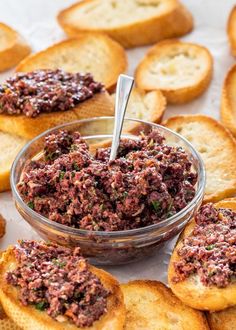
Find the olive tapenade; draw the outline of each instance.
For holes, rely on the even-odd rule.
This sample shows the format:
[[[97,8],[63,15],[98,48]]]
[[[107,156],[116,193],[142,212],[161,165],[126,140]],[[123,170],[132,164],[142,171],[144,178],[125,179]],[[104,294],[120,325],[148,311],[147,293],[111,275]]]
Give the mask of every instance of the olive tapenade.
[[[103,86],[100,82],[95,82],[91,74],[68,73],[56,68],[56,70],[38,70],[27,73],[19,73],[8,79],[0,85],[0,113],[5,113],[11,115],[17,115],[22,114],[28,117],[35,117],[42,113],[48,113],[58,111],[65,111],[74,108],[79,103],[91,97],[96,93],[102,91]]]
[[[180,282],[195,274],[199,276],[202,283],[207,286],[214,285],[220,288],[226,287],[229,284],[236,278],[236,212],[230,209],[226,209],[222,208],[216,209],[213,204],[209,203],[201,207],[196,216],[195,217],[196,225],[191,235],[183,240],[183,245],[176,251],[180,257],[182,259],[174,264],[175,270],[177,275],[172,279],[175,282]]]
[[[60,130],[45,137],[44,155],[40,160],[28,162],[22,174],[21,179],[17,186],[20,194],[30,208],[53,221],[72,227],[89,230],[108,231],[126,230],[144,227],[161,221],[175,214],[185,207],[195,197],[195,186],[197,177],[187,153],[180,147],[169,146],[164,143],[164,138],[157,129],[152,131],[147,135],[142,135],[138,140],[128,139],[123,139],[120,144],[117,158],[113,161],[109,161],[110,148],[99,148],[94,156],[90,153],[89,148],[78,132],[72,132]]]
[[[22,240],[14,248],[14,252],[17,262],[17,269],[10,271],[6,274],[6,279],[8,283],[19,288],[19,299],[24,306],[33,305],[38,310],[47,312],[48,315],[60,322],[71,320],[77,327],[89,327],[107,311],[107,298],[110,293],[106,290],[98,277],[90,271],[87,261],[81,256],[79,247],[73,250],[50,243]]]

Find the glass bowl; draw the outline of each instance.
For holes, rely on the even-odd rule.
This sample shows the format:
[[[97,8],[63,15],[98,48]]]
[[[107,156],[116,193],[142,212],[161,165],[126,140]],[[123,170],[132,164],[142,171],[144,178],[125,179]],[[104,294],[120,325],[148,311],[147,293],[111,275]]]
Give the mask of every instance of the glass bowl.
[[[52,241],[65,246],[80,246],[84,256],[88,258],[91,263],[103,265],[112,265],[123,264],[135,261],[149,255],[158,249],[165,242],[178,234],[193,216],[201,204],[203,197],[205,185],[205,172],[203,163],[199,155],[189,142],[179,135],[166,128],[156,124],[132,119],[125,119],[125,124],[121,135],[136,139],[141,131],[148,132],[150,129],[155,127],[159,129],[166,139],[166,143],[173,146],[182,146],[188,154],[193,164],[193,168],[198,174],[198,180],[196,184],[196,193],[194,198],[186,207],[176,214],[158,223],[142,228],[122,231],[108,232],[83,230],[66,226],[50,220],[37,213],[28,206],[22,199],[17,189],[17,185],[26,162],[34,157],[42,151],[44,138],[49,132],[54,132],[60,129],[67,129],[72,131],[79,130],[81,134],[90,146],[91,151],[95,150],[100,144],[107,144],[111,141],[114,117],[97,117],[78,121],[58,126],[43,133],[32,140],[23,148],[17,156],[13,164],[11,171],[11,186],[15,202],[17,209],[21,215],[43,239]]]

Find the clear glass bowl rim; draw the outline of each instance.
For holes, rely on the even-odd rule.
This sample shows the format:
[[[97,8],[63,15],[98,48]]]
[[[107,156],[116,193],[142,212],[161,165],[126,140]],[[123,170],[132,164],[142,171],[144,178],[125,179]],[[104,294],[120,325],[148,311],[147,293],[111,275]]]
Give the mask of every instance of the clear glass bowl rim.
[[[119,239],[136,235],[142,235],[171,225],[178,221],[187,213],[192,210],[194,206],[204,193],[206,178],[205,168],[201,157],[192,144],[179,134],[163,126],[150,122],[137,119],[125,118],[125,121],[131,121],[135,123],[139,123],[155,127],[174,135],[184,142],[190,150],[192,155],[198,160],[200,170],[198,174],[198,188],[192,201],[184,208],[179,212],[172,216],[155,224],[140,228],[120,231],[91,231],[70,227],[51,220],[41,215],[30,208],[22,199],[16,187],[15,180],[15,172],[19,161],[30,146],[32,144],[39,139],[56,130],[61,129],[74,125],[94,121],[114,119],[114,116],[103,116],[101,117],[93,117],[62,124],[54,127],[45,131],[28,142],[20,151],[17,155],[11,167],[10,182],[13,195],[15,202],[19,204],[28,214],[33,219],[41,223],[66,234],[84,236],[93,235],[93,237],[102,238],[100,239],[107,237]]]

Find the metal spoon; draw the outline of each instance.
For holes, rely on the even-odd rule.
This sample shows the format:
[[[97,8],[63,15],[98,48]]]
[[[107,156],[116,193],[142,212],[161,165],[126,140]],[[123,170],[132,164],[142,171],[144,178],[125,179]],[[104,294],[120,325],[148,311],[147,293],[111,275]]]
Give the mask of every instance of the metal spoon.
[[[121,74],[118,79],[116,91],[115,108],[115,118],[112,142],[110,157],[110,161],[115,159],[116,157],[120,141],[120,137],[122,129],[126,110],[130,94],[133,86],[134,80],[132,77],[125,75]]]

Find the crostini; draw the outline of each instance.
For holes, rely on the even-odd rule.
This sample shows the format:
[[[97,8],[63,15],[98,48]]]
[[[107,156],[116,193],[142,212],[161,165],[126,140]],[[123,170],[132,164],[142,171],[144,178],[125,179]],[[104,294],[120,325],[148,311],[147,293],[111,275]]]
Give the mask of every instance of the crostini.
[[[86,33],[97,32],[101,32],[106,34],[116,40],[122,45],[127,48],[139,46],[154,43],[163,39],[181,36],[191,31],[193,27],[193,17],[186,7],[177,0],[137,0],[120,1],[118,0],[85,0],[76,3],[60,12],[57,20],[68,36],[73,37]]]
[[[15,66],[25,57],[31,52],[31,49],[24,39],[18,32],[14,30],[9,26],[3,23],[0,23],[0,72],[3,71],[7,70]]]
[[[158,43],[150,49],[144,58],[137,67],[135,74],[137,85],[140,88],[149,91],[157,89],[161,90],[166,98],[168,103],[176,104],[180,104],[188,102],[194,99],[203,93],[207,88],[212,78],[213,66],[213,58],[209,51],[204,47],[196,44],[184,42],[176,40],[168,40]]]
[[[118,283],[112,276],[104,271],[88,265],[87,261],[81,256],[79,248],[73,250],[53,244],[33,241],[25,241],[21,240],[16,246],[10,247],[4,253],[0,262],[0,299],[5,313],[19,326],[25,330],[30,330],[34,329],[41,330],[62,330],[66,329],[75,330],[84,329],[108,330],[112,329],[117,330],[122,330],[124,325],[125,317],[125,310],[122,292]]]
[[[206,170],[206,184],[204,202],[214,202],[219,201],[225,198],[234,196],[236,192],[236,144],[235,140],[227,129],[213,118],[203,115],[181,115],[170,118],[162,124],[182,135],[195,147],[202,157]]]
[[[128,63],[126,54],[122,46],[107,36],[100,34],[94,34],[84,35],[77,38],[68,39],[55,44],[46,49],[31,55],[27,57],[17,65],[16,71],[21,72],[29,72],[38,69],[52,69],[54,70],[58,68],[73,73],[80,72],[85,73],[90,72],[96,81],[102,82],[108,90],[114,90],[119,74],[123,73],[126,71]]]
[[[236,198],[224,200],[216,204],[209,203],[202,206],[194,218],[186,227],[179,239],[171,257],[168,272],[168,282],[174,294],[183,302],[190,307],[202,310],[217,311],[236,305],[235,259],[235,237],[236,215]]]
[[[232,55],[236,56],[236,4],[232,9],[229,16],[227,26],[227,30],[229,41],[231,48]]]
[[[236,101],[235,97],[236,81],[236,65],[233,65],[232,67],[227,74],[223,85],[221,103],[221,120],[224,125],[230,130],[235,137],[236,137]]]
[[[191,330],[207,330],[209,329],[206,318],[202,312],[193,309],[185,305],[172,293],[170,289],[160,282],[147,280],[135,280],[126,284],[122,284],[121,287],[124,297],[127,312],[125,327],[126,330],[164,330],[171,330],[175,329],[188,330],[191,323]]]
[[[113,115],[114,110],[112,101],[100,82],[94,81],[92,74],[70,73],[57,69],[55,70],[37,70],[26,73],[19,73],[8,79],[0,85],[0,130],[10,134],[15,134],[25,139],[31,139],[41,133],[48,129],[61,124],[90,117]]]

